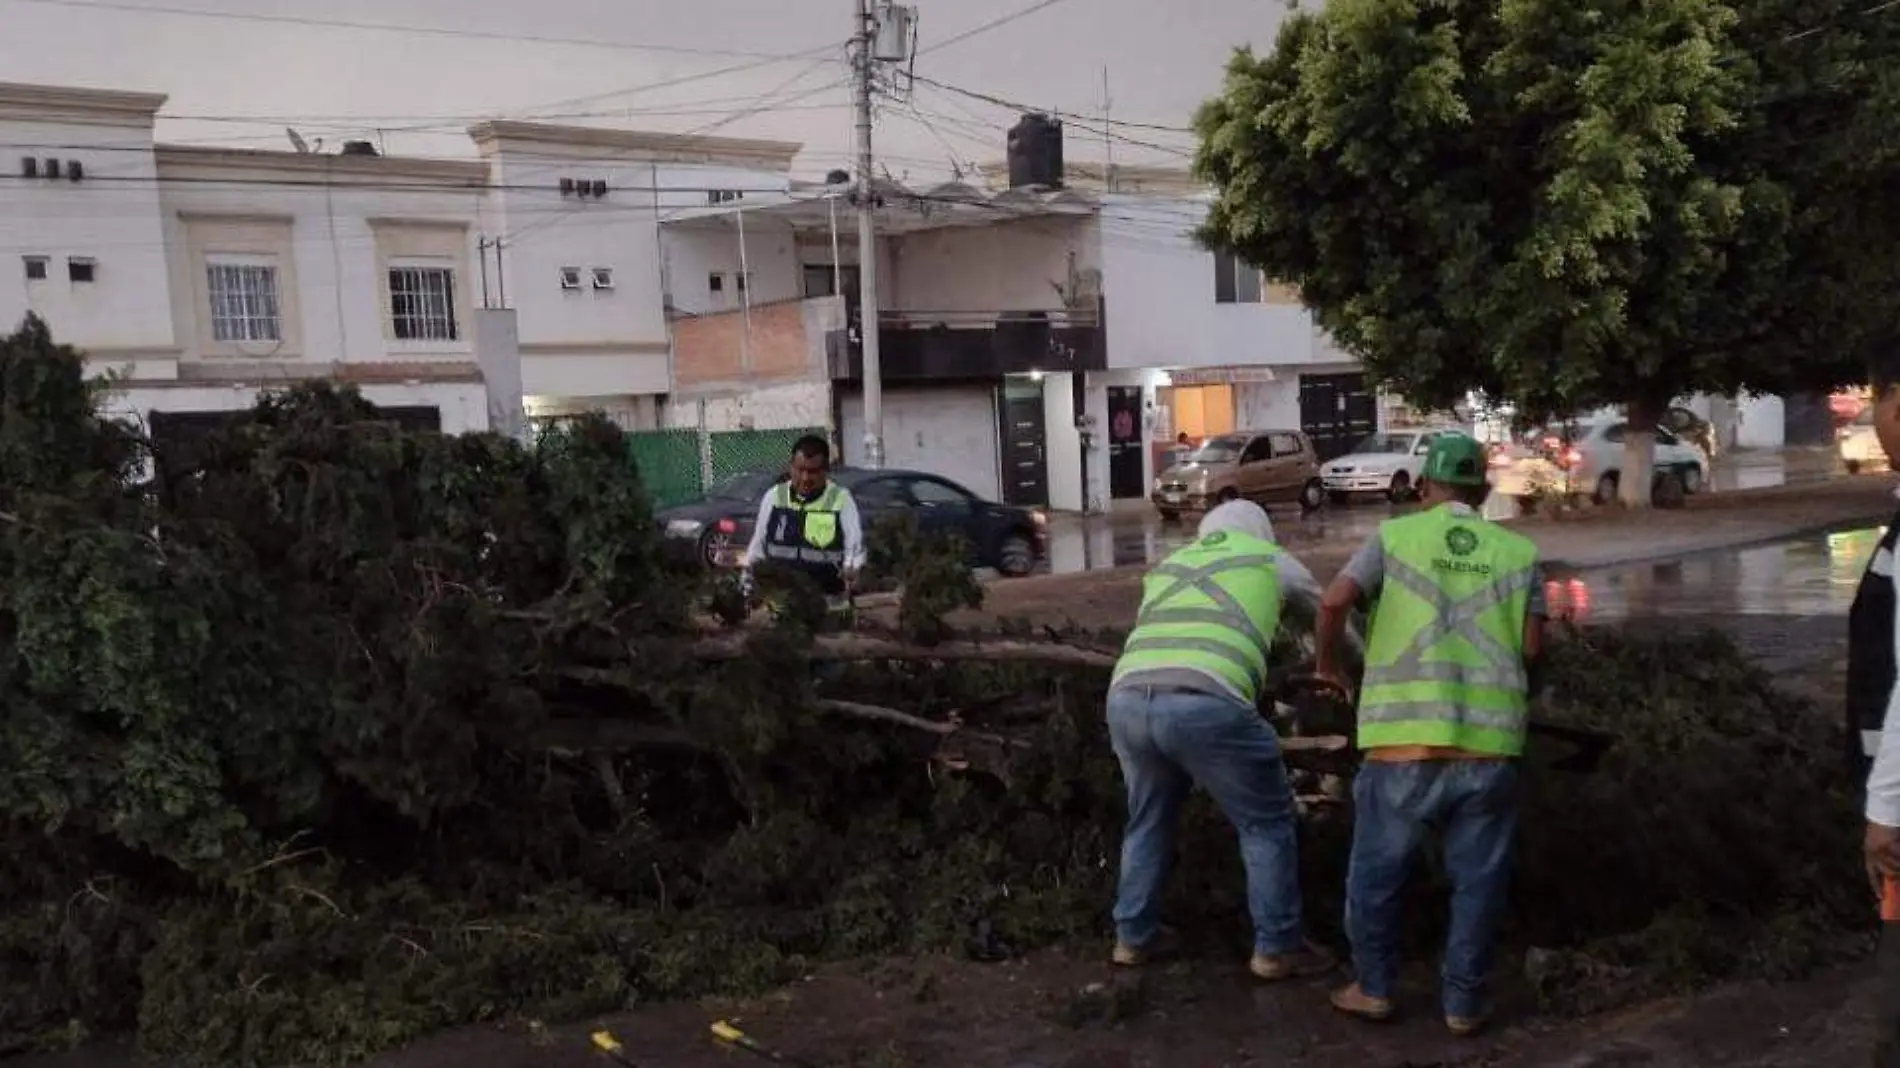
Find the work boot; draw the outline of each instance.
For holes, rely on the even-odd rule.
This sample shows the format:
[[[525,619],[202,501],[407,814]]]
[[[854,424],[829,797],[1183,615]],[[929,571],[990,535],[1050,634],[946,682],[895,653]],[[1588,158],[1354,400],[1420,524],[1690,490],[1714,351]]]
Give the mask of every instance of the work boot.
[[[1118,940],[1113,948],[1111,959],[1113,964],[1121,967],[1136,968],[1175,956],[1179,949],[1178,936],[1171,929],[1161,928],[1154,936],[1140,946],[1130,946]]]
[[[1333,1007],[1342,1012],[1360,1019],[1375,1022],[1382,1022],[1391,1019],[1394,1011],[1393,1003],[1388,999],[1369,996],[1356,982],[1333,993],[1330,1000]]]
[[[1446,1015],[1444,1024],[1453,1036],[1461,1038],[1474,1037],[1484,1030],[1488,1022],[1484,1016],[1476,1016],[1468,1017],[1464,1016]]]
[[[1289,953],[1269,955],[1256,952],[1250,960],[1249,969],[1254,976],[1264,981],[1273,982],[1298,978],[1308,978],[1325,974],[1336,966],[1336,958],[1327,950],[1309,941],[1301,948]]]

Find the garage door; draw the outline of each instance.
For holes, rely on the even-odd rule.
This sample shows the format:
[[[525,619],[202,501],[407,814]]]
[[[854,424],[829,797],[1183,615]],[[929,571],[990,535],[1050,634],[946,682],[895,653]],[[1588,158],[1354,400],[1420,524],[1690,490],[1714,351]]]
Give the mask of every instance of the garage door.
[[[989,500],[1000,500],[997,449],[997,417],[993,389],[986,387],[963,387],[942,389],[887,391],[882,395],[886,466],[929,472],[951,480]],[[861,394],[851,394],[842,399],[841,444],[846,465],[863,464],[863,410]]]

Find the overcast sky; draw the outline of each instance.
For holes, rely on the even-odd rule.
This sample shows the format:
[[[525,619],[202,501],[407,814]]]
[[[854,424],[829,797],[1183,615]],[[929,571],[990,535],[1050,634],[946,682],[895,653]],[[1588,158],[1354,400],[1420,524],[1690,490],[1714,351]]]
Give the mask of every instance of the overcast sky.
[[[460,129],[480,116],[547,117],[549,121],[798,140],[806,144],[801,170],[843,165],[852,138],[842,43],[852,30],[852,0],[259,0],[0,0],[0,80],[168,92],[167,114],[197,118],[160,119],[165,140],[281,148],[284,125],[333,143],[345,137],[380,136],[390,153],[465,156],[473,151]],[[911,0],[920,12],[918,75],[968,91],[1071,113],[1095,130],[1067,129],[1068,159],[1099,161],[1104,67],[1115,120],[1165,127],[1184,126],[1198,102],[1218,87],[1222,62],[1237,45],[1269,46],[1284,4],[1274,0]],[[950,160],[998,159],[1009,112],[935,85],[917,85],[909,102],[883,101],[876,136],[880,156],[894,176],[942,176]],[[1117,162],[1179,162],[1185,135],[1144,126],[1115,125]],[[933,50],[940,42],[1013,15],[1020,17]],[[690,77],[680,85],[629,92],[632,87]],[[742,64],[751,69],[695,78]]]

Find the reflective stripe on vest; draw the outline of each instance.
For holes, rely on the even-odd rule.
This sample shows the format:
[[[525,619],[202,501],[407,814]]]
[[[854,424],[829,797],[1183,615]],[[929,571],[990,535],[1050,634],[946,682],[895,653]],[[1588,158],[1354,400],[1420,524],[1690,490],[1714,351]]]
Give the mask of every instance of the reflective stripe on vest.
[[[1527,540],[1477,519],[1436,511],[1387,524],[1380,532],[1385,550],[1385,578],[1373,619],[1359,709],[1359,743],[1362,748],[1398,745],[1449,746],[1508,757],[1522,753],[1527,713],[1527,676],[1522,657],[1523,618],[1534,579],[1535,549]],[[1487,582],[1460,595],[1455,590],[1476,574],[1454,567],[1467,559],[1449,546],[1462,536],[1470,564],[1494,569]],[[1446,568],[1444,579],[1436,578],[1413,562],[1421,556]]]
[[[1248,700],[1254,700],[1266,683],[1267,653],[1279,622],[1280,594],[1275,561],[1279,551],[1271,542],[1222,531],[1176,551],[1145,576],[1142,606],[1114,672],[1114,680],[1143,671],[1191,669],[1222,680]]]

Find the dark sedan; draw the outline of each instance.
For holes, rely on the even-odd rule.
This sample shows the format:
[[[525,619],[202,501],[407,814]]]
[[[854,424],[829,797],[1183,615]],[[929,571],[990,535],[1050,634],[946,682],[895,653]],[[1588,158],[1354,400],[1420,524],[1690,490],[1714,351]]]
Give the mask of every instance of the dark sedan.
[[[851,492],[857,502],[868,538],[878,520],[902,511],[915,516],[922,530],[958,533],[969,546],[972,567],[989,567],[1011,577],[1030,573],[1047,552],[1046,518],[1038,511],[987,501],[943,477],[916,471],[837,468],[830,477]],[[690,549],[699,560],[711,566],[737,565],[752,535],[759,505],[766,491],[785,477],[783,472],[745,472],[715,486],[704,499],[659,511],[657,517],[668,540]]]

